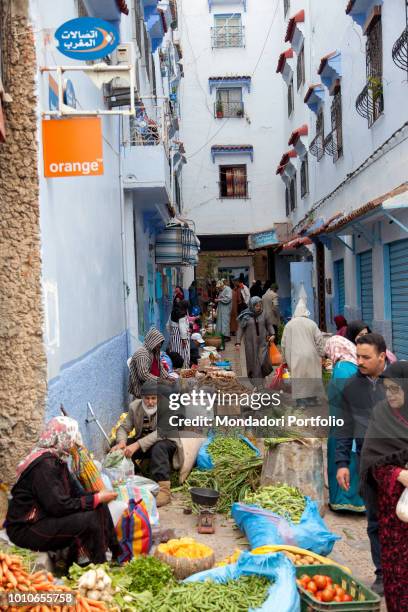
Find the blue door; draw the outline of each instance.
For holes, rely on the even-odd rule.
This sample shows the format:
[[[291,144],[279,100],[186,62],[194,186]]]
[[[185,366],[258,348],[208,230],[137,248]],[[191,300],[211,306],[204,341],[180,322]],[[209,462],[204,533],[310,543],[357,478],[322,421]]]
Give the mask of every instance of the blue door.
[[[344,315],[345,297],[344,265],[344,259],[341,259],[334,262],[334,272],[335,294],[335,298],[336,310],[335,315]]]
[[[291,262],[290,265],[291,293],[292,317],[300,296],[306,298],[308,310],[310,311],[310,317],[315,320],[314,296],[313,285],[313,262]]]
[[[406,239],[389,244],[389,251],[390,280],[391,298],[391,310],[393,350],[399,359],[408,359],[408,254],[408,240]]]
[[[371,327],[374,316],[373,289],[372,251],[371,249],[358,255],[359,263],[358,268],[360,292],[360,303],[362,320],[367,323]]]

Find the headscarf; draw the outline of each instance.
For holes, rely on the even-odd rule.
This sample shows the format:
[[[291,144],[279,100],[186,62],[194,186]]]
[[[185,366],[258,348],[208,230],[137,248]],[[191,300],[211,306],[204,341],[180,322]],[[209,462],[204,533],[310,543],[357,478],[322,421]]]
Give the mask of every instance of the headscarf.
[[[17,476],[20,477],[23,472],[39,457],[46,453],[50,453],[61,460],[67,461],[70,455],[71,450],[75,445],[84,446],[77,421],[71,418],[63,416],[58,416],[49,421],[41,435],[37,444],[27,456],[17,465]]]
[[[176,323],[182,318],[185,317],[188,311],[188,302],[184,299],[174,303],[173,308],[171,314],[171,320]]]
[[[306,317],[306,318],[310,317],[310,312],[308,311],[306,303],[304,297],[300,297],[298,302],[293,315],[293,318],[298,317]]]
[[[367,324],[363,321],[356,321],[358,320],[347,323],[347,327],[346,338],[355,344],[356,344],[356,337],[363,329],[367,328],[369,334],[370,332],[371,334],[371,330]]]
[[[337,330],[341,330],[342,328],[347,326],[347,321],[343,315],[338,315],[334,317],[334,321]]]
[[[347,361],[356,365],[357,365],[356,346],[351,342],[342,336],[336,335],[328,339],[325,346],[325,350],[327,355],[334,365],[339,361]]]
[[[404,467],[408,461],[408,362],[399,361],[387,367],[381,378],[391,378],[404,390],[405,398],[404,406],[397,411],[392,409],[386,399],[375,406],[365,438],[361,456],[360,469],[362,494],[367,497],[372,504],[376,503],[377,484],[373,475],[374,468],[385,465],[392,465]]]
[[[257,303],[262,303],[262,298],[257,296],[250,298],[247,308],[241,312],[237,319],[244,330],[247,325],[249,320],[252,318],[256,319],[261,313],[255,313],[255,307]]]

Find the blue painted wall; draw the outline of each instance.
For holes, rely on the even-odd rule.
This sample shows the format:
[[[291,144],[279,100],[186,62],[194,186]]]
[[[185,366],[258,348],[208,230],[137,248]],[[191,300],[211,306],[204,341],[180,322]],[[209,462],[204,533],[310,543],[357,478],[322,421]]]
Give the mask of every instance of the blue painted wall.
[[[104,438],[95,423],[86,424],[85,420],[87,416],[87,402],[90,402],[97,416],[108,435],[120,414],[127,409],[127,382],[128,378],[127,357],[127,336],[126,332],[111,339],[84,355],[79,359],[64,366],[61,370],[60,375],[49,381],[46,414],[46,420],[60,415],[60,403],[64,404],[67,413],[78,421],[86,445],[99,456],[104,452]]]

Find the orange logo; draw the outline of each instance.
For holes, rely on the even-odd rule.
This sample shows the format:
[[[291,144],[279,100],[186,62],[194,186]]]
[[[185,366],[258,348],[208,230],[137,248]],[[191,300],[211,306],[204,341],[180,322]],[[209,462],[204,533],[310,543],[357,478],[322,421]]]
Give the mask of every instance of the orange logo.
[[[46,178],[101,175],[104,173],[103,160],[102,128],[101,119],[97,117],[83,118],[51,119],[42,121],[43,154],[44,162],[44,174]]]

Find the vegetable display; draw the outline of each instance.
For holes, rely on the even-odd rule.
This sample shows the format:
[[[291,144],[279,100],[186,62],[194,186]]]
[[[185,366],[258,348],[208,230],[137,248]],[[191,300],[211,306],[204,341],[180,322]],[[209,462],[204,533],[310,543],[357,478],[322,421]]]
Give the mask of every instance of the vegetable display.
[[[261,487],[254,493],[248,492],[244,499],[244,503],[256,505],[273,512],[285,518],[290,520],[294,523],[299,523],[306,506],[305,498],[299,489],[295,487],[291,487],[285,484],[279,483],[275,485]]]
[[[199,612],[218,612],[222,610],[234,612],[248,612],[248,609],[255,609],[261,606],[265,601],[271,582],[264,577],[254,576],[243,576],[236,580],[231,580],[221,584],[210,581],[181,584],[168,590],[163,590],[152,602],[150,610],[157,612]]]
[[[340,585],[333,583],[332,577],[317,574],[312,577],[306,574],[305,574],[297,580],[297,584],[308,592],[315,600],[322,602],[349,602],[353,601],[353,597],[344,590]]]
[[[240,549],[236,548],[233,553],[221,561],[216,563],[214,567],[220,567],[231,564],[236,563],[238,560],[243,551]]]
[[[214,462],[215,463],[228,457],[232,459],[236,459],[241,460],[255,456],[255,451],[250,447],[241,439],[237,437],[218,436],[220,435],[214,437],[214,438],[208,447],[208,452],[211,456]]]
[[[237,501],[243,501],[246,495],[256,489],[259,484],[263,460],[257,457],[251,457],[242,461],[232,460],[228,458],[220,460],[216,463],[214,470],[203,472],[197,470],[193,470],[183,486],[183,490],[187,493],[191,487],[213,488],[221,493],[216,508],[217,512],[224,513],[229,513],[231,509],[231,505]],[[190,499],[189,504],[196,510]]]
[[[112,580],[102,568],[99,568],[95,570],[92,569],[84,573],[79,579],[78,584],[79,593],[85,597],[97,601],[99,600],[107,602],[112,601],[113,590],[112,587]]]
[[[107,454],[104,460],[103,466],[106,468],[114,468],[116,467],[123,461],[124,455],[122,450],[117,450],[111,452]]]
[[[172,539],[165,543],[159,545],[157,550],[159,552],[168,554],[175,557],[192,559],[203,558],[213,554],[214,553],[213,549],[206,545],[199,543],[192,538],[184,537],[186,538]]]

